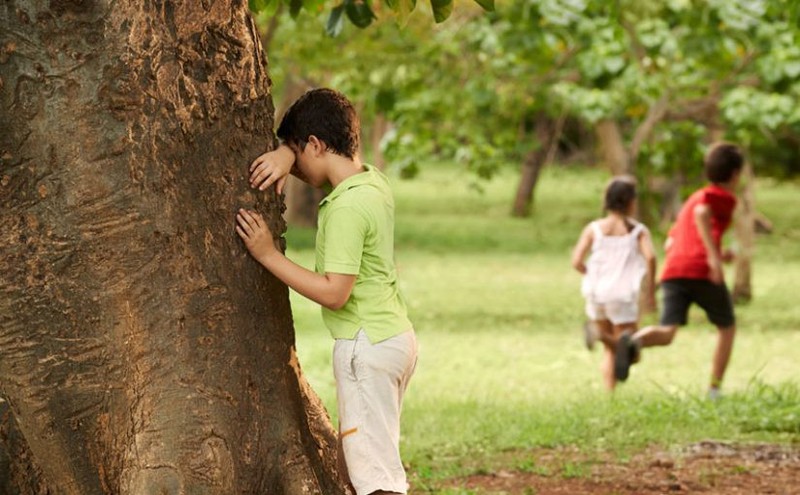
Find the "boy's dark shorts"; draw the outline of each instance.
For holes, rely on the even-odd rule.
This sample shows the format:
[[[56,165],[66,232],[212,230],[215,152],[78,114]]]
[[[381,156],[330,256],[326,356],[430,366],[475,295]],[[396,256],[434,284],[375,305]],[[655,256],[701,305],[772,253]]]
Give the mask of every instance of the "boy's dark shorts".
[[[698,279],[669,279],[661,282],[663,305],[660,321],[661,326],[683,325],[687,324],[687,316],[690,305],[694,302],[705,311],[709,321],[719,327],[729,327],[735,324],[735,318],[731,296],[725,284],[715,284],[708,280]]]

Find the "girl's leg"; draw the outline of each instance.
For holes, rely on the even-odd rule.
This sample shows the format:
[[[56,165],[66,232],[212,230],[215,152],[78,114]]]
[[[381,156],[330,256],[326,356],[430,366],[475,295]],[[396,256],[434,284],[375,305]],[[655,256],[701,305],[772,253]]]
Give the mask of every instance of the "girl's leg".
[[[637,329],[637,323],[635,322],[614,325],[609,322],[611,329],[611,337],[606,345],[604,341],[605,346],[604,365],[604,375],[607,389],[612,392],[616,385],[617,380],[615,374],[615,363],[616,347],[620,337],[625,331],[632,335]]]
[[[614,376],[614,352],[617,337],[615,333],[613,324],[608,320],[595,320],[594,323],[598,330],[600,343],[601,341],[603,345],[603,357],[601,363],[601,372],[605,388],[610,391],[614,390],[616,384],[616,380]]]

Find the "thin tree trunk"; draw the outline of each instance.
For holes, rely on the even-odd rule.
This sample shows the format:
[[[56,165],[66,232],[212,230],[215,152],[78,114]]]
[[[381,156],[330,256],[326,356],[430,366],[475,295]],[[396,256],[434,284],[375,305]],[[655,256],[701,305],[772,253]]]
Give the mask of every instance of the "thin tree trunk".
[[[383,114],[377,114],[373,122],[370,132],[370,143],[372,159],[372,164],[377,168],[381,170],[385,169],[385,159],[381,147],[381,142],[384,136],[390,127],[390,123]]]
[[[521,168],[520,182],[517,189],[511,215],[518,217],[526,217],[530,215],[531,206],[534,200],[534,192],[541,170],[546,163],[552,147],[558,138],[551,119],[542,113],[537,118],[535,126],[536,147],[527,154]]]
[[[613,175],[618,175],[630,173],[631,169],[628,152],[618,125],[615,121],[609,119],[605,119],[598,122],[595,127],[595,131],[600,145],[601,155],[607,168],[610,170]]]
[[[21,493],[79,494],[345,494],[335,473],[335,435],[320,404],[304,380],[296,359],[287,288],[250,259],[234,231],[234,213],[242,205],[263,211],[275,236],[284,231],[280,203],[274,194],[256,195],[247,186],[247,167],[255,156],[272,146],[273,109],[264,55],[244,0],[185,3],[167,1],[35,2],[8,0],[0,8],[0,45],[11,51],[0,59],[0,122],[0,374],[0,394],[7,399],[10,413],[4,417],[2,439],[8,452],[30,452],[30,462],[12,463],[5,482]],[[27,468],[41,479],[25,480]]]
[[[752,261],[755,248],[755,228],[756,224],[755,199],[755,183],[753,169],[750,163],[746,162],[742,171],[742,177],[743,189],[740,195],[735,218],[734,233],[735,240],[738,247],[735,260],[735,276],[732,295],[735,302],[751,301],[752,297]]]

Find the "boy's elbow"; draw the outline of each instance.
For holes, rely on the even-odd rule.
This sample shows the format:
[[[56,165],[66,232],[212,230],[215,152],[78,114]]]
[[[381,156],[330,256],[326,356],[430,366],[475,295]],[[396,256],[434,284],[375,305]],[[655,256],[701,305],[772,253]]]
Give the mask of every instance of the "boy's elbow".
[[[340,310],[346,304],[349,299],[349,294],[332,294],[328,299],[321,304],[328,309],[334,311]]]

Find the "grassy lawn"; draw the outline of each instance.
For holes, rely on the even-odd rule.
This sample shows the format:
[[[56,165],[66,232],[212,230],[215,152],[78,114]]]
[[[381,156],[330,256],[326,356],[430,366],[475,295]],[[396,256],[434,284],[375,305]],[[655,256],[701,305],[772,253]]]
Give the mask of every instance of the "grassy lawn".
[[[671,448],[702,440],[800,442],[800,385],[797,378],[800,359],[800,207],[798,183],[760,182],[757,194],[759,209],[775,223],[775,233],[760,237],[753,279],[755,300],[736,309],[740,327],[721,402],[711,403],[704,398],[716,332],[696,310],[671,347],[645,350],[642,362],[631,370],[631,378],[612,395],[602,390],[599,372],[600,351],[588,352],[582,345],[580,327],[584,318],[578,275],[569,267],[569,252],[583,225],[597,215],[606,175],[595,171],[565,168],[546,168],[537,191],[535,214],[528,220],[509,217],[516,176],[510,171],[483,185],[482,193],[469,186],[469,179],[455,168],[427,169],[415,181],[394,181],[397,204],[397,257],[402,283],[421,347],[419,364],[404,406],[402,449],[416,486],[434,485],[441,478],[477,471],[532,448],[569,445],[585,451],[609,451],[622,458],[651,444]],[[335,418],[335,393],[330,361],[332,342],[322,323],[317,306],[292,293],[298,351],[306,375]],[[289,231],[289,256],[308,267],[314,266],[309,231]]]

